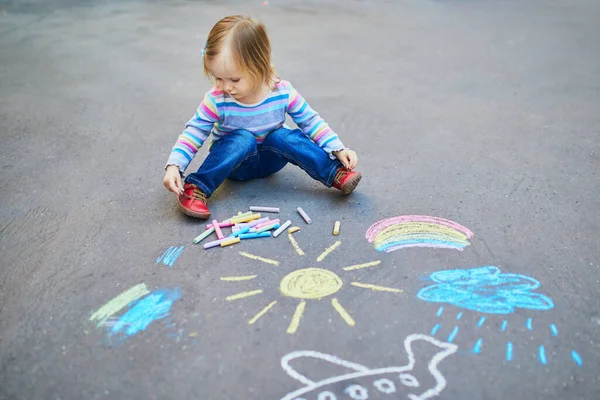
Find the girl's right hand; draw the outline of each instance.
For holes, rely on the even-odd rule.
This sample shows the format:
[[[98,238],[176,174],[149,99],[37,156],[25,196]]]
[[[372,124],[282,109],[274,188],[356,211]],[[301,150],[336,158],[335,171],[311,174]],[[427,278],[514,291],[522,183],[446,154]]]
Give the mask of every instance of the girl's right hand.
[[[175,165],[169,165],[166,170],[165,175],[163,180],[163,184],[167,190],[175,193],[178,195],[184,194],[184,189],[183,184],[179,170],[179,167]]]

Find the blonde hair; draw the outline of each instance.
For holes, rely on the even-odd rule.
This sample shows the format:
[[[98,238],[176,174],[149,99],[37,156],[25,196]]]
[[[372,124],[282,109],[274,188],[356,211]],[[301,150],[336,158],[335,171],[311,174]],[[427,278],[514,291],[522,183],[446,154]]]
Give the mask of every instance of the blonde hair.
[[[238,15],[231,15],[223,18],[214,25],[209,34],[204,51],[204,72],[207,77],[213,78],[207,67],[207,59],[211,59],[219,54],[226,38],[231,35],[229,42],[234,60],[238,66],[249,73],[255,86],[264,83],[273,89],[275,82],[279,80],[271,61],[271,45],[264,24],[258,22],[249,17]]]

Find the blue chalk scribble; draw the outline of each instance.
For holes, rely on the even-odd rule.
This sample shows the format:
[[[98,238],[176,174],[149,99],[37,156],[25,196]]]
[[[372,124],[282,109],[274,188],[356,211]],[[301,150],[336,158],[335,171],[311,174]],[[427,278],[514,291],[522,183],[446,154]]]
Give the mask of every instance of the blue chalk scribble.
[[[479,321],[478,323],[478,327],[481,327],[485,321],[486,319],[486,317],[482,316]]]
[[[173,290],[166,289],[158,290],[133,303],[128,311],[120,317],[110,330],[110,335],[123,334],[127,336],[131,336],[146,329],[153,321],[167,317],[174,302],[180,297],[180,290],[176,288]]]
[[[507,344],[506,355],[506,359],[507,361],[511,361],[513,357],[513,347],[512,342],[508,342]]]
[[[473,351],[474,353],[479,354],[481,351],[482,341],[481,337],[480,339],[478,339],[474,346]]]
[[[550,298],[542,294],[534,292],[540,285],[539,281],[524,275],[503,273],[494,265],[464,270],[446,270],[436,272],[430,275],[430,279],[437,283],[419,290],[418,298],[426,301],[448,303],[463,308],[486,313],[497,314],[509,314],[514,312],[516,308],[520,308],[540,310],[547,310],[553,308],[554,304]]]
[[[578,366],[582,366],[582,359],[580,355],[575,351],[573,349],[572,353],[572,357],[574,360],[578,365]]]
[[[547,363],[546,355],[545,353],[545,349],[543,345],[540,345],[539,350],[539,359],[541,363],[541,364],[546,365]]]
[[[532,329],[532,318],[528,318],[526,323],[527,329],[531,331]]]
[[[455,326],[453,330],[450,334],[447,340],[450,344],[453,341],[457,334],[459,329],[458,326]]]
[[[461,312],[457,314],[456,319],[459,320],[460,320],[463,315],[463,312]]]
[[[507,323],[508,323],[507,320],[504,320],[501,326],[501,330],[504,331],[506,331]]]
[[[184,249],[184,246],[179,247],[171,246],[159,257],[158,257],[156,262],[159,263],[162,261],[163,264],[172,267],[175,262]]]
[[[553,336],[558,336],[558,330],[555,324],[550,324],[550,328],[552,332]]]
[[[438,309],[437,316],[438,317],[440,317],[442,315],[444,307],[442,306]]]
[[[431,334],[431,336],[434,336],[436,332],[440,329],[440,324],[436,324],[432,329]]]

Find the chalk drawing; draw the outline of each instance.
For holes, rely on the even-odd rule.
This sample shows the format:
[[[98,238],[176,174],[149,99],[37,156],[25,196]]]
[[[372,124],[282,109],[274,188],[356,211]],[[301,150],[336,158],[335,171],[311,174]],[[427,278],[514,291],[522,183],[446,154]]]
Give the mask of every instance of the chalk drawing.
[[[179,247],[171,246],[159,257],[158,256],[156,263],[160,263],[162,261],[163,264],[172,267],[175,262],[184,249],[184,246]]]
[[[380,264],[382,262],[378,260],[377,261],[361,264],[344,267],[343,270],[346,271],[356,270],[369,267],[375,266]]]
[[[550,324],[550,328],[552,332],[553,337],[554,336],[558,336],[558,330],[555,324]]]
[[[150,292],[145,284],[141,283],[132,287],[111,300],[95,311],[89,319],[91,321],[96,321],[98,327],[102,326],[109,318],[123,309],[129,304]]]
[[[485,321],[486,319],[486,317],[482,316],[479,321],[478,323],[478,327],[481,327]]]
[[[280,287],[281,293],[285,296],[303,299],[319,299],[335,293],[340,290],[343,284],[341,278],[333,272],[328,270],[317,268],[304,268],[306,269],[297,270],[287,275],[281,280]]]
[[[403,366],[371,369],[363,365],[351,362],[326,353],[305,350],[292,352],[281,358],[281,365],[284,371],[292,378],[303,384],[302,388],[286,394],[281,400],[296,400],[305,399],[304,394],[317,394],[317,399],[323,399],[333,400],[337,399],[335,392],[342,390],[339,398],[350,398],[356,400],[368,399],[371,394],[373,398],[377,398],[384,394],[392,394],[400,391],[410,400],[425,400],[441,394],[446,385],[446,380],[443,374],[437,369],[440,362],[457,351],[458,346],[448,343],[444,343],[424,334],[412,334],[405,338],[404,345],[409,361],[407,365]],[[296,359],[316,359],[328,362],[352,371],[342,375],[330,377],[317,381],[311,380],[294,369],[289,363]],[[426,362],[427,368],[418,368],[421,360],[417,360],[413,351],[413,343],[424,342],[438,349],[436,354]],[[435,384],[428,388],[423,388],[418,378],[422,373],[428,374],[435,380]],[[422,376],[423,381],[429,376]]]
[[[547,363],[546,355],[544,346],[540,344],[539,349],[539,359],[541,364],[546,365]]]
[[[415,215],[405,215],[382,220],[372,225],[366,232],[366,237],[369,242],[374,244],[376,250],[388,252],[410,247],[428,247],[454,249],[461,251],[470,244],[468,240],[474,235],[471,231],[458,223],[446,219],[429,216]]]
[[[302,256],[306,255],[305,254],[301,248],[300,248],[298,243],[295,239],[291,233],[288,233],[288,238],[290,242],[296,251],[298,255]]]
[[[436,332],[440,329],[441,325],[440,324],[436,324],[432,329],[431,334],[431,336],[434,336]]]
[[[502,322],[501,329],[502,331],[506,331],[507,324],[508,324],[507,320],[505,320]]]
[[[339,275],[329,269],[309,267],[296,269],[282,277],[279,286],[279,291],[282,296],[294,298],[299,300],[286,332],[290,334],[296,333],[300,327],[300,323],[310,300],[319,301],[341,291],[344,286],[342,279]],[[333,309],[349,327],[355,326],[356,322],[351,313],[342,305],[342,301],[338,298],[333,298],[330,303]],[[350,285],[364,289],[368,289],[378,292],[403,293],[402,289],[354,281]],[[247,323],[251,325],[256,323],[274,307],[278,300],[273,300],[267,305],[262,304],[260,310]],[[231,301],[262,294],[264,290],[256,289],[227,296],[224,300]],[[220,280],[226,282],[238,282],[251,281],[258,276],[254,275],[245,275],[221,277]],[[379,265],[382,261],[372,261],[370,262],[343,267],[342,271],[354,271],[360,269]],[[264,263],[275,265],[279,265],[279,261],[274,260],[243,252],[239,253],[243,256]],[[336,241],[318,256],[316,262],[322,262],[333,251],[341,245],[341,241]],[[289,235],[295,250],[301,249],[293,237]],[[306,254],[301,251],[300,256]]]
[[[459,312],[456,317],[457,320],[460,320],[462,317],[463,316],[463,312]]]
[[[573,350],[571,354],[573,359],[578,365],[578,366],[582,366],[583,362],[581,357],[577,352]]]
[[[334,250],[341,245],[341,241],[336,241],[336,242],[325,250],[322,254],[318,256],[317,261],[317,262],[321,262],[328,255]]]
[[[279,265],[279,262],[275,260],[265,258],[261,257],[245,252],[240,251],[239,254],[243,256],[251,259],[260,261],[265,263],[270,264],[277,266]]]
[[[479,354],[481,352],[482,342],[482,338],[478,339],[474,346],[473,351],[474,353]]]
[[[450,334],[448,338],[448,342],[451,343],[455,338],[457,334],[459,329],[456,325]]]
[[[160,289],[153,292],[143,298],[132,303],[128,311],[119,318],[109,331],[111,335],[123,334],[126,336],[132,336],[140,331],[144,331],[153,321],[164,318],[168,315],[174,302],[180,298],[180,292],[178,288],[172,290],[168,289]]]
[[[514,312],[516,308],[521,308],[539,310],[547,310],[554,307],[552,300],[543,294],[532,292],[541,285],[538,281],[526,275],[501,273],[500,269],[494,266],[487,266],[463,270],[458,269],[439,271],[430,275],[430,279],[437,283],[419,290],[418,298],[426,301],[448,303],[465,309],[494,314],[509,314]]]
[[[527,329],[531,331],[532,329],[532,318],[528,318],[526,323]]]
[[[508,342],[507,344],[506,355],[506,361],[511,361],[513,357],[513,347],[512,342]]]
[[[437,313],[437,317],[440,317],[442,315],[444,308],[443,306],[439,306],[441,307],[439,308]]]

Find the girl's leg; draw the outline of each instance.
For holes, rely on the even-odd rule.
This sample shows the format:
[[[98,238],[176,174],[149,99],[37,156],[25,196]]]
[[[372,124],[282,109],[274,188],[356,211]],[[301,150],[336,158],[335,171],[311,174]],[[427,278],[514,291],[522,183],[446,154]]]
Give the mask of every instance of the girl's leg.
[[[249,174],[252,175],[252,165],[257,165],[257,146],[255,137],[250,132],[243,130],[236,130],[224,136],[213,144],[206,158],[200,167],[197,172],[189,174],[186,178],[184,182],[196,185],[209,197],[233,171],[237,169],[241,174],[242,170],[238,168],[242,163],[247,164]]]
[[[260,165],[261,169],[268,168],[268,164],[263,162],[267,160],[267,155],[262,153],[274,153],[275,157],[285,159],[286,161],[298,166],[305,171],[314,179],[318,180],[328,187],[332,186],[337,170],[343,167],[342,163],[338,159],[332,160],[326,152],[322,149],[299,129],[292,130],[285,128],[280,128],[270,133],[259,148],[260,150]]]

